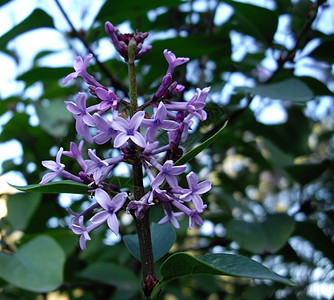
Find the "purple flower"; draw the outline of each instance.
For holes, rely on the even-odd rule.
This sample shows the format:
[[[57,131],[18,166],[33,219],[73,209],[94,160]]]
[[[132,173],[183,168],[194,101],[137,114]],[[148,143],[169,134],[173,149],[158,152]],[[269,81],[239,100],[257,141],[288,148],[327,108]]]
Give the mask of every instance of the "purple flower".
[[[67,108],[74,116],[76,120],[76,129],[79,135],[84,137],[89,143],[93,143],[93,139],[90,134],[88,126],[95,126],[94,120],[93,118],[89,113],[95,110],[95,106],[89,107],[91,108],[86,108],[86,95],[85,93],[81,93],[79,92],[75,100],[76,104],[71,101],[65,101]]]
[[[76,159],[79,164],[82,168],[84,170],[87,168],[86,164],[81,154],[84,142],[85,141],[81,140],[78,147],[74,142],[71,142],[70,145],[70,151],[65,151],[62,153],[66,156]]]
[[[154,140],[158,131],[159,127],[167,131],[174,131],[178,129],[179,128],[179,124],[177,122],[169,120],[165,120],[165,119],[167,115],[167,110],[165,106],[161,101],[158,107],[151,119],[144,119],[142,122],[142,126],[147,127],[148,127],[145,137],[148,142],[153,143]]]
[[[88,175],[92,174],[94,179],[95,179],[96,184],[99,184],[100,182],[99,178],[100,179],[104,170],[108,167],[109,164],[105,161],[96,156],[96,150],[89,149],[88,152],[88,154],[91,159],[92,160],[86,160],[87,167],[85,171]]]
[[[210,87],[207,87],[202,89],[197,88],[195,94],[192,98],[188,103],[189,110],[188,111],[190,114],[196,117],[200,120],[202,121],[206,120],[207,116],[206,112],[202,109],[205,107],[205,102],[208,94],[210,90]],[[195,108],[193,109],[189,109],[193,107]]]
[[[106,111],[111,108],[116,108],[120,100],[121,99],[117,98],[113,91],[110,91],[100,87],[96,88],[95,91],[96,95],[103,101],[99,104],[98,109],[100,111]]]
[[[185,63],[189,61],[189,58],[179,57],[181,58],[176,58],[175,54],[174,54],[166,49],[165,49],[163,53],[169,65],[167,72],[168,73],[172,74],[176,66],[178,66]]]
[[[80,235],[79,244],[80,244],[80,248],[84,251],[86,250],[86,242],[90,240],[92,240],[91,239],[88,233],[87,227],[85,227],[84,222],[84,217],[82,216],[80,216],[78,222],[79,220],[79,224],[72,224],[71,223],[70,228],[75,234]]]
[[[172,76],[170,73],[168,73],[163,77],[162,82],[162,83],[158,89],[156,93],[155,93],[153,98],[156,99],[160,98],[164,93],[165,91],[169,86],[171,84]]]
[[[189,218],[189,229],[192,229],[194,225],[195,221],[199,226],[203,225],[203,221],[201,217],[197,214],[201,213],[195,209],[191,210],[188,214]],[[206,205],[204,205],[204,208],[206,208]]]
[[[164,224],[168,222],[171,222],[174,227],[178,229],[180,227],[178,222],[176,218],[179,218],[183,216],[185,214],[182,212],[176,212],[176,213],[172,211],[170,203],[166,203],[164,204],[164,208],[166,215],[157,223],[160,225]]]
[[[139,201],[134,200],[129,202],[129,203],[126,209],[127,213],[130,213],[130,210],[134,210],[136,218],[139,219],[143,218],[145,211],[149,209],[150,207],[154,205],[153,200],[153,193],[154,192],[150,191],[144,195]]]
[[[166,179],[170,186],[174,188],[178,187],[178,183],[176,178],[175,175],[179,175],[185,171],[186,170],[186,166],[174,166],[174,164],[172,160],[167,160],[162,167],[160,165],[160,171],[158,175],[156,177],[151,183],[152,190],[153,189],[157,189]],[[153,161],[154,160],[149,161],[152,163]]]
[[[54,171],[53,172],[45,174],[42,178],[40,185],[44,185],[49,182],[57,176],[60,175],[61,172],[63,172],[65,165],[60,162],[63,151],[63,148],[61,147],[58,152],[56,158],[56,162],[50,160],[44,161],[42,161],[42,165],[52,171]]]
[[[113,197],[112,201],[107,192],[99,188],[95,190],[95,195],[97,202],[102,206],[103,210],[92,217],[90,221],[94,224],[103,224],[106,220],[110,229],[117,235],[119,232],[119,227],[116,212],[121,209],[127,198],[127,192],[122,192]]]
[[[187,202],[192,201],[195,207],[198,212],[202,212],[204,207],[203,202],[199,194],[203,194],[207,192],[211,189],[211,182],[207,181],[204,181],[200,183],[198,183],[198,179],[195,173],[191,172],[187,175],[187,179],[189,187],[189,191],[185,193],[180,196],[180,200],[186,201]]]
[[[93,139],[97,144],[103,144],[107,142],[112,138],[115,138],[117,131],[113,129],[112,122],[103,118],[97,113],[94,113],[93,117],[95,124],[98,129],[97,134]]]
[[[134,143],[143,148],[147,147],[146,146],[146,142],[144,138],[138,131],[138,129],[142,122],[144,118],[145,112],[141,111],[137,111],[130,120],[126,120],[120,117],[114,117],[113,122],[113,128],[119,131],[114,141],[114,147],[119,148],[130,139]]]
[[[94,77],[89,74],[88,73],[86,69],[89,62],[92,58],[94,54],[90,54],[85,57],[84,62],[80,56],[76,56],[75,61],[74,59],[73,66],[76,72],[73,72],[66,76],[66,77],[63,82],[63,84],[66,84],[69,80],[77,78],[79,76],[81,76],[87,84],[91,84],[90,85],[102,87],[102,85],[95,80]]]

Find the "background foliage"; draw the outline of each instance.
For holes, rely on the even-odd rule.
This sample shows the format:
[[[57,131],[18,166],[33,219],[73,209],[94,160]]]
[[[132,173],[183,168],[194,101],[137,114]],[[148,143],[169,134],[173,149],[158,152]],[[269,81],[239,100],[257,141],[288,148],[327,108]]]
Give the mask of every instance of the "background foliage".
[[[297,285],[289,287],[273,282],[218,276],[214,277],[192,276],[170,282],[162,295],[163,299],[328,299],[334,295],[333,248],[334,213],[333,208],[333,53],[334,45],[333,25],[325,17],[334,13],[331,1],[286,0],[256,1],[252,4],[233,1],[179,1],[136,1],[121,1],[106,1],[93,10],[94,3],[83,3],[79,10],[82,18],[74,25],[59,26],[59,18],[71,20],[73,10],[65,10],[64,15],[54,14],[42,5],[0,37],[0,51],[11,58],[19,67],[22,62],[11,42],[42,28],[48,28],[62,37],[65,46],[60,49],[43,50],[34,57],[29,57],[30,67],[15,78],[25,87],[0,101],[1,127],[0,143],[17,140],[23,148],[22,160],[10,159],[2,163],[2,174],[15,170],[23,175],[29,185],[38,183],[43,175],[42,160],[52,159],[60,146],[69,147],[69,143],[76,140],[72,117],[63,103],[85,87],[69,85],[63,88],[59,81],[74,69],[70,66],[44,63],[62,52],[83,56],[93,51],[99,60],[89,68],[107,86],[114,86],[117,93],[123,97],[126,92],[126,67],[106,42],[104,22],[108,20],[115,25],[124,24],[142,32],[148,31],[153,49],[138,65],[139,94],[143,96],[154,92],[167,67],[162,55],[164,48],[191,59],[186,68],[176,70],[177,80],[186,86],[185,98],[196,87],[212,86],[207,108],[208,120],[196,126],[185,147],[190,150],[218,131],[228,119],[228,124],[211,145],[188,163],[203,179],[209,178],[215,186],[204,199],[209,208],[204,214],[205,226],[188,231],[187,220],[181,221],[181,229],[176,231],[174,246],[164,258],[177,251],[185,251],[198,257],[210,253],[236,253],[253,258],[278,273],[292,279]],[[67,228],[69,218],[64,206],[64,197],[53,194],[2,194],[7,204],[7,215],[0,220],[0,299],[35,299],[40,295],[47,297],[46,291],[58,289],[48,295],[65,296],[69,299],[134,299],[139,296],[139,263],[127,250],[122,240],[112,238],[106,228],[96,231],[85,253],[79,250],[76,237]],[[34,277],[23,278],[11,273],[12,266],[42,247],[50,256],[36,258],[41,264],[21,266],[33,274],[40,266],[46,286],[34,288]],[[134,225],[124,213],[120,230],[121,236],[134,233]],[[71,198],[71,208],[75,211],[87,205],[87,195]],[[152,209],[152,221],[157,222],[161,217],[160,210]],[[114,178],[124,186],[129,182],[121,174]],[[16,1],[1,1],[1,10]],[[92,14],[92,23],[84,22],[86,14]],[[75,169],[71,161],[64,158],[66,166]],[[98,56],[109,52],[105,60]],[[13,255],[8,263],[8,253]],[[52,2],[56,11],[60,8]]]

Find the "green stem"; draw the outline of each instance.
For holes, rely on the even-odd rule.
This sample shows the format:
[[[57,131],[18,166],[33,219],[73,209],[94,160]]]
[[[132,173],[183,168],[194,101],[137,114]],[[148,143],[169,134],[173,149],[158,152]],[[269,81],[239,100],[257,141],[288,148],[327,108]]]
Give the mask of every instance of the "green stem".
[[[133,214],[138,236],[141,260],[142,268],[142,275],[143,279],[142,286],[146,299],[151,299],[150,295],[157,281],[156,278],[151,237],[149,215],[149,211],[146,211],[142,219],[137,219],[134,214]],[[137,98],[137,92],[136,75],[134,62],[135,58],[136,43],[134,39],[129,41],[128,52],[128,68],[129,86],[130,108],[130,116],[132,117],[138,109]],[[144,196],[145,192],[143,185],[143,175],[142,164],[140,158],[140,150],[137,146],[136,153],[137,158],[135,161],[132,172],[133,178],[133,187],[134,199],[138,201]]]

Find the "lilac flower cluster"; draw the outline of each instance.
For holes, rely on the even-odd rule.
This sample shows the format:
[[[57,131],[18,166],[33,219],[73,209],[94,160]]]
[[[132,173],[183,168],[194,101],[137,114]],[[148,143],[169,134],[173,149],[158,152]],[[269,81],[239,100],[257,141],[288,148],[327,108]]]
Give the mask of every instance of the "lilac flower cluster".
[[[176,67],[189,61],[189,58],[178,58],[170,51],[164,50],[163,54],[168,63],[168,70],[155,94],[130,117],[121,107],[130,108],[130,103],[125,99],[121,99],[111,90],[101,84],[91,75],[87,71],[87,66],[92,57],[91,53],[83,59],[77,56],[73,64],[75,71],[67,76],[63,82],[64,84],[80,76],[89,86],[90,93],[98,99],[98,104],[87,106],[87,94],[79,92],[74,101],[65,101],[68,111],[72,113],[75,119],[75,127],[79,136],[84,137],[78,145],[71,142],[69,151],[59,150],[55,161],[42,161],[43,166],[52,171],[43,176],[40,185],[44,185],[58,176],[87,185],[96,202],[83,212],[77,213],[67,209],[73,216],[70,227],[74,233],[80,235],[80,247],[85,250],[87,241],[91,240],[89,233],[106,222],[108,226],[116,235],[119,231],[117,214],[123,209],[134,214],[139,219],[143,217],[145,211],[154,205],[162,204],[165,214],[158,224],[170,222],[179,229],[178,218],[187,214],[189,218],[189,229],[193,227],[195,223],[202,225],[203,221],[199,215],[207,208],[199,195],[206,193],[211,189],[211,183],[207,181],[199,183],[195,172],[190,172],[187,176],[188,188],[180,187],[176,176],[186,172],[186,166],[176,166],[175,162],[183,153],[183,148],[179,145],[186,140],[194,118],[204,121],[207,116],[204,110],[205,102],[210,88],[198,89],[189,102],[172,101],[171,99],[184,91],[184,86],[172,80],[173,72]],[[150,183],[145,195],[140,199],[133,199],[131,194],[108,182],[112,171],[120,162],[130,163],[140,162]],[[130,39],[134,39],[137,43],[135,60],[140,58],[152,48],[149,46],[142,50],[142,44],[148,33],[143,33],[123,35],[108,21],[104,27],[116,49],[127,62],[128,44]],[[95,143],[99,145],[110,143],[114,148],[119,149],[120,156],[115,157],[99,158],[95,149],[89,149],[86,160],[82,154],[84,140],[90,144]],[[62,154],[76,160],[82,170],[76,175],[70,173],[65,170],[65,165],[61,163]],[[156,138],[161,130],[166,131],[168,136],[168,145],[160,145]],[[154,109],[150,118],[145,110],[149,105]],[[90,225],[86,226],[84,218],[89,215],[93,215],[90,219]],[[158,157],[160,153],[165,153],[165,158],[162,163]],[[190,208],[185,204],[191,202]]]

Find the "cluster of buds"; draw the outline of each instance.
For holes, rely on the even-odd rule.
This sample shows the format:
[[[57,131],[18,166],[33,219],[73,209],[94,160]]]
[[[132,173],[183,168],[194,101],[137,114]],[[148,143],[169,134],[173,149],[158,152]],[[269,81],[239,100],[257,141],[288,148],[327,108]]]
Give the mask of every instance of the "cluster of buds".
[[[106,222],[108,226],[115,234],[119,233],[118,213],[124,209],[139,219],[143,217],[145,212],[155,205],[162,205],[165,215],[158,224],[170,222],[174,227],[179,228],[179,224],[177,219],[186,214],[189,218],[189,229],[196,223],[202,226],[203,222],[200,215],[207,207],[199,196],[211,190],[211,184],[208,180],[199,183],[195,172],[190,172],[187,176],[188,188],[179,187],[177,176],[185,172],[188,167],[175,165],[175,161],[183,154],[184,149],[180,144],[186,141],[194,117],[204,122],[207,116],[204,110],[206,99],[210,88],[198,89],[189,102],[172,101],[171,99],[184,91],[184,86],[172,80],[173,72],[176,67],[189,61],[189,58],[178,58],[170,51],[164,50],[164,55],[168,63],[168,70],[155,94],[145,103],[130,114],[126,109],[121,110],[120,107],[130,108],[130,102],[120,98],[111,90],[99,83],[85,68],[93,56],[87,55],[83,61],[81,57],[76,57],[74,63],[75,71],[64,78],[64,83],[81,76],[88,85],[92,96],[97,98],[98,103],[87,107],[87,94],[79,92],[74,101],[65,101],[68,110],[74,115],[76,132],[83,138],[78,145],[71,142],[69,151],[59,150],[56,157],[56,161],[43,161],[42,165],[52,171],[43,176],[40,185],[44,185],[58,176],[87,185],[94,201],[89,208],[80,213],[76,213],[68,209],[73,216],[69,226],[75,234],[80,235],[80,247],[85,250],[87,241],[91,239],[89,233]],[[142,199],[134,199],[133,195],[120,187],[110,183],[110,177],[115,167],[122,162],[131,164],[140,163],[150,183]],[[122,34],[108,21],[105,28],[118,52],[124,57],[125,61],[129,60],[128,53],[128,42],[136,41],[135,60],[139,58],[150,50],[150,45],[141,51],[142,43],[149,33],[127,34]],[[87,158],[82,157],[83,146],[85,141],[91,144],[108,144],[115,149],[119,149],[119,156],[99,158],[95,149],[88,149]],[[65,165],[61,163],[62,154],[76,160],[82,170],[77,174],[72,174],[65,170]],[[165,145],[159,145],[157,137],[161,131],[166,131],[168,138]],[[153,112],[150,117],[145,109],[151,106]],[[90,216],[88,226],[85,218]]]

